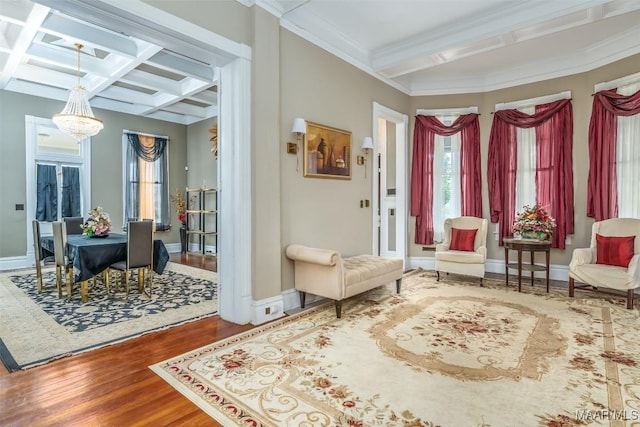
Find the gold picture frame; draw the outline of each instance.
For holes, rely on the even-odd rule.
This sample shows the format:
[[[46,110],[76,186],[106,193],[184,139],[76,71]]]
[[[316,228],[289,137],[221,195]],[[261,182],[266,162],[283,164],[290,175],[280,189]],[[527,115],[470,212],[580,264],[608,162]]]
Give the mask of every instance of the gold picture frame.
[[[351,132],[322,125],[310,122],[307,122],[307,131],[304,138],[303,159],[304,157],[303,176],[308,177],[343,179],[351,179],[351,149],[352,141]]]

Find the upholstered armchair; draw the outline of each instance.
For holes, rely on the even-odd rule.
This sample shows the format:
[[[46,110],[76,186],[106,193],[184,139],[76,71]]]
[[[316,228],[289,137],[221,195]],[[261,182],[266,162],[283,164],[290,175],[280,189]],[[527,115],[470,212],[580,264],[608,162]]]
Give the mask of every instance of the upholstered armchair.
[[[486,253],[487,255],[486,242],[488,223],[487,219],[468,216],[446,219],[444,225],[444,239],[442,243],[436,245],[435,260],[435,269],[437,273],[437,280],[440,281],[440,272],[451,273],[479,277],[481,286],[485,271]]]
[[[574,297],[575,280],[594,288],[608,288],[627,292],[627,309],[633,308],[634,289],[640,288],[640,219],[628,218],[615,218],[593,223],[590,248],[575,248],[569,267],[569,296]]]

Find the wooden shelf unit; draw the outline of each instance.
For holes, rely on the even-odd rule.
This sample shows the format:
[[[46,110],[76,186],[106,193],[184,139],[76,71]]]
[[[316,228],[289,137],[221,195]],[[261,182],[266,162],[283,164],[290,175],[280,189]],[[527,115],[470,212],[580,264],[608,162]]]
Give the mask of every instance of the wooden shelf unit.
[[[188,249],[193,237],[199,248],[198,252],[204,255],[216,255],[218,246],[217,231],[217,222],[218,204],[217,189],[201,187],[199,188],[190,188],[186,187],[186,198],[189,202],[195,196],[195,209],[186,209],[187,217],[187,229]],[[213,250],[207,250],[207,243],[211,244],[213,240]],[[211,203],[213,203],[213,209],[211,209]]]

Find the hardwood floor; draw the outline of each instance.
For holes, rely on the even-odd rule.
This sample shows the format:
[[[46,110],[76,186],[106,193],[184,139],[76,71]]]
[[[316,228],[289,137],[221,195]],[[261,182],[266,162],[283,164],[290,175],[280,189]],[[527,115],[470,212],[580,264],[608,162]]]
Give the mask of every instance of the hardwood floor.
[[[151,334],[83,354],[69,357],[23,371],[8,374],[5,369],[0,375],[0,426],[116,426],[151,425],[155,426],[178,425],[201,426],[220,426],[216,422],[149,369],[149,365],[252,328],[252,325],[238,325],[222,320],[217,316]],[[214,269],[215,257],[207,256],[172,254],[171,261]]]
[[[190,252],[185,254],[179,253],[170,253],[170,261],[204,269],[217,272],[217,257],[210,255],[203,255],[198,253],[194,253]]]

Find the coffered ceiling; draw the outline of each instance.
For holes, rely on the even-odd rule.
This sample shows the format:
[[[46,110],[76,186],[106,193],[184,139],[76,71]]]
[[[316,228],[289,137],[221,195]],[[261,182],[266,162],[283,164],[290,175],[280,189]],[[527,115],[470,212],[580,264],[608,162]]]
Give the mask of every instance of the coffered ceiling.
[[[225,58],[213,58],[209,55],[191,56],[199,50],[185,42],[181,48],[179,44],[162,43],[162,39],[156,37],[151,41],[131,35],[132,31],[113,21],[114,17],[94,15],[94,19],[108,23],[108,29],[74,16],[90,15],[93,11],[86,6],[76,7],[77,2],[53,0],[36,3],[26,0],[0,0],[0,88],[12,91],[66,101],[69,95],[69,89],[77,84],[78,72],[78,57],[75,43],[84,45],[81,51],[81,83],[86,89],[92,108],[102,108],[176,123],[189,124],[217,115],[217,98],[215,66],[223,62]],[[57,7],[63,8],[66,12],[58,11]]]
[[[586,71],[640,52],[640,0],[251,0],[236,0],[246,6],[258,5],[280,18],[280,25],[410,95],[426,95],[482,92]],[[217,115],[216,69],[231,59],[207,44],[206,40],[186,37],[179,24],[161,33],[154,31],[153,21],[133,26],[118,11],[121,3],[112,0],[0,0],[0,88],[65,101],[70,90],[77,82],[77,55],[73,43],[84,44],[81,56],[81,81],[87,90],[92,107],[118,111],[178,123],[189,124]],[[146,0],[146,4],[162,6],[158,0]],[[184,7],[195,7],[199,2],[190,1]],[[131,0],[127,4],[142,3]]]

